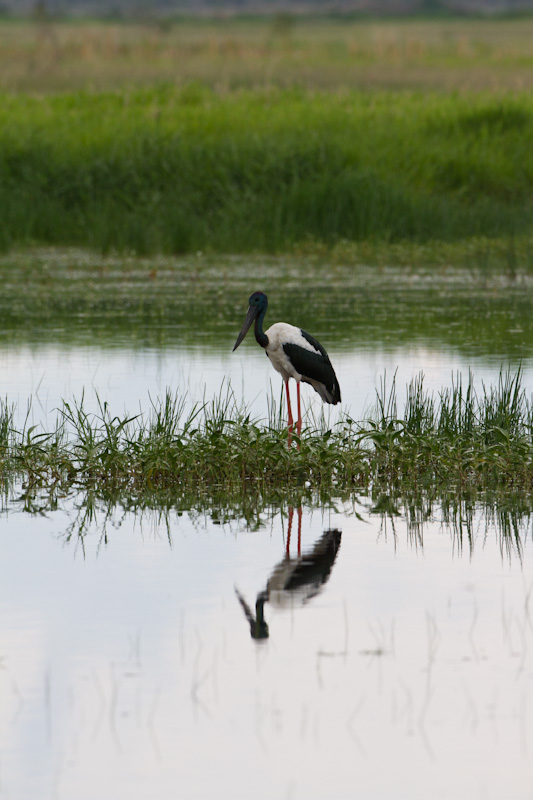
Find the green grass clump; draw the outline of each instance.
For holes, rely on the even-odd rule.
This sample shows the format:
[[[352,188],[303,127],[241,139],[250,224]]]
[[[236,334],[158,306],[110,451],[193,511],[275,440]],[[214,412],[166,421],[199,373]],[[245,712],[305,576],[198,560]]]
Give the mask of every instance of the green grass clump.
[[[425,393],[421,377],[409,387],[404,413],[398,416],[395,387],[388,394],[383,390],[369,419],[359,423],[346,416],[333,427],[311,420],[289,448],[287,430],[280,412],[273,404],[269,420],[260,424],[236,403],[231,391],[185,414],[185,400],[169,395],[154,405],[148,415],[122,419],[110,414],[108,406],[102,403],[98,414],[88,414],[81,403],[63,403],[55,430],[46,433],[25,425],[22,430],[13,429],[13,411],[4,404],[0,418],[0,449],[3,482],[23,479],[26,485],[57,486],[80,489],[164,492],[174,487],[191,496],[221,492],[232,495],[251,492],[294,491],[301,487],[343,493],[357,489],[395,491],[440,486],[450,490],[510,489],[529,492],[533,485],[533,408],[521,386],[521,375],[501,374],[499,384],[475,394],[472,379],[465,388],[460,383],[442,391],[437,399]]]
[[[460,96],[349,92],[323,93],[300,90],[218,93],[194,84],[180,90],[171,87],[97,94],[80,92],[41,98],[3,95],[0,105],[0,246],[41,243],[146,252],[180,253],[201,250],[216,252],[281,252],[311,240],[332,247],[339,242],[451,242],[479,236],[510,239],[531,236],[533,203],[533,100],[524,93],[512,97]]]
[[[459,377],[457,384],[442,390],[437,399],[424,391],[422,377],[409,385],[403,418],[398,418],[395,386],[387,396],[384,391],[378,398],[376,415],[363,435],[373,443],[373,471],[382,479],[389,479],[392,483],[410,481],[424,484],[437,483],[454,486],[501,487],[530,487],[533,476],[533,408],[521,385],[521,374],[519,370],[515,375],[501,372],[497,387],[484,387],[481,395],[475,392],[472,375],[465,387]]]

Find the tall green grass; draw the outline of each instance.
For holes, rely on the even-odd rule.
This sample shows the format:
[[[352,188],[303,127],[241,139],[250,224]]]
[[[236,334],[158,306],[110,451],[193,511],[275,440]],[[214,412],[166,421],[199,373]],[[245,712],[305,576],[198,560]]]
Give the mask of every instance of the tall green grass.
[[[19,430],[13,426],[13,409],[2,404],[0,418],[0,466],[4,483],[22,479],[26,485],[128,492],[167,491],[173,487],[194,496],[205,493],[290,492],[304,489],[342,494],[360,489],[393,492],[439,486],[449,491],[506,489],[529,492],[533,486],[533,405],[522,389],[520,372],[502,374],[497,385],[476,393],[471,379],[464,387],[460,381],[436,397],[425,392],[422,377],[409,386],[403,414],[398,414],[396,388],[379,393],[375,408],[366,421],[358,422],[347,416],[331,428],[322,420],[309,420],[300,437],[293,435],[293,445],[288,447],[288,433],[281,410],[273,401],[268,421],[253,420],[245,408],[238,405],[229,387],[218,397],[185,413],[184,399],[168,395],[155,403],[147,414],[125,419],[112,415],[104,402],[96,414],[88,414],[82,400],[63,404],[54,430],[47,432],[25,425]]]
[[[217,93],[196,84],[180,90],[170,87],[102,94],[80,93],[41,97],[3,95],[0,104],[0,242],[4,249],[20,244],[84,245],[102,250],[175,253],[205,250],[216,252],[280,252],[309,241],[333,245],[340,241],[422,242],[437,240],[448,242],[478,236],[515,240],[531,235],[533,203],[533,99],[524,93],[512,97],[342,92],[328,94],[301,90]]]

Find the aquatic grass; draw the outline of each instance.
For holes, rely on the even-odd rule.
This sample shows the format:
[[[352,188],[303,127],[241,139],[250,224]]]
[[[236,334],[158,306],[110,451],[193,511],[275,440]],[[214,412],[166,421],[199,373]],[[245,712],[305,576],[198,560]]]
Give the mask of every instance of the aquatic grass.
[[[112,415],[106,403],[100,403],[97,413],[87,413],[83,400],[62,403],[54,431],[45,432],[26,425],[19,431],[12,428],[13,413],[4,401],[0,410],[0,421],[5,419],[1,466],[4,483],[17,479],[31,485],[132,492],[177,490],[193,494],[220,492],[235,494],[244,492],[351,491],[381,487],[393,491],[438,485],[463,491],[503,488],[529,491],[533,486],[533,408],[521,385],[521,371],[514,374],[503,371],[496,386],[474,390],[472,375],[464,388],[460,380],[435,397],[425,392],[421,375],[408,388],[403,414],[399,414],[395,380],[388,389],[383,381],[372,415],[359,423],[346,415],[331,427],[324,418],[306,418],[301,437],[293,436],[293,447],[288,447],[287,427],[272,399],[270,420],[258,420],[237,403],[229,385],[217,397],[187,410],[184,398],[169,394],[154,402],[148,413],[122,417]]]
[[[0,456],[7,451],[11,443],[13,424],[14,410],[14,406],[8,402],[7,397],[5,400],[0,402]]]
[[[501,372],[496,386],[484,387],[481,393],[476,392],[472,374],[464,388],[460,376],[452,387],[442,390],[437,400],[424,392],[422,375],[408,387],[407,401],[403,418],[397,418],[393,412],[396,408],[396,388],[394,382],[386,399],[387,413],[383,411],[385,402],[381,397],[378,401],[376,419],[370,421],[370,428],[363,434],[374,446],[375,469],[383,476],[387,475],[394,481],[411,476],[413,480],[447,482],[457,482],[462,485],[527,485],[531,482],[533,451],[532,405],[521,385],[521,372]]]

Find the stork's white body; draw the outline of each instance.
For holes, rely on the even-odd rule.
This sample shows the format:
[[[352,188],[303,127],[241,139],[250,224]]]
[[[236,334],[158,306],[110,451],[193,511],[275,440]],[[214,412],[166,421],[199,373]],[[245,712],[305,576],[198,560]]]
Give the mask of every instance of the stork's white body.
[[[293,344],[308,350],[313,353],[317,352],[305,339],[302,335],[300,329],[288,323],[275,323],[265,332],[268,339],[268,344],[265,350],[273,366],[282,376],[285,381],[292,378],[299,382],[302,380],[302,375],[297,372],[291,361],[283,349],[283,344]]]
[[[331,397],[324,384],[298,372],[282,346],[292,344],[317,356],[322,354],[303,336],[300,328],[287,323],[275,323],[265,333],[269,340],[265,350],[273,366],[282,376],[283,380],[287,383],[289,378],[293,378],[298,384],[303,381],[313,386],[324,402],[331,402]]]

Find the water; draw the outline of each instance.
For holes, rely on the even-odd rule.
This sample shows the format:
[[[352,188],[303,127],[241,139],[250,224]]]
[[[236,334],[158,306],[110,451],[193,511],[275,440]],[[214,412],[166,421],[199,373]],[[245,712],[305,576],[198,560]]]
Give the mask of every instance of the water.
[[[30,517],[12,503],[0,520],[0,617],[2,630],[0,684],[0,797],[78,798],[211,797],[353,797],[354,785],[363,797],[530,797],[533,790],[531,729],[533,661],[531,520],[522,517],[517,535],[507,537],[481,506],[474,509],[467,530],[447,523],[437,506],[426,523],[417,524],[400,505],[392,518],[373,511],[368,497],[334,508],[301,510],[301,551],[309,554],[327,531],[338,530],[338,549],[314,570],[314,583],[290,592],[271,589],[263,610],[269,638],[254,639],[236,590],[255,617],[255,603],[281,565],[296,567],[298,546],[298,510],[294,510],[287,563],[288,509],[270,511],[253,530],[240,520],[220,525],[202,514],[148,511],[143,516],[102,508],[80,535],[77,502],[68,498],[57,511]]]
[[[533,798],[532,523],[530,505],[511,497],[469,503],[452,495],[452,506],[361,495],[291,510],[287,504],[248,510],[246,520],[238,509],[167,505],[147,509],[134,501],[108,505],[92,496],[32,496],[20,485],[3,493],[0,521],[0,798],[87,800],[194,798],[469,798]],[[108,261],[95,266],[87,257],[45,253],[28,265],[15,261],[0,302],[4,327],[0,347],[1,392],[23,417],[47,427],[64,399],[85,397],[86,408],[98,409],[98,397],[116,414],[145,412],[167,388],[186,396],[188,405],[212,399],[226,385],[259,416],[267,415],[267,396],[280,397],[281,382],[251,336],[231,354],[251,289],[264,288],[272,299],[267,322],[283,319],[301,324],[327,346],[342,387],[343,409],[327,409],[332,422],[344,411],[361,420],[383,383],[396,377],[398,391],[423,371],[427,390],[437,392],[473,370],[477,387],[494,385],[501,369],[522,367],[525,391],[533,392],[533,320],[529,279],[445,271],[441,274],[335,266],[304,270],[282,263],[208,265],[190,275],[187,266]],[[309,414],[322,411],[320,399],[306,386],[303,403]],[[27,270],[30,277],[19,292],[16,280]]]
[[[460,375],[466,380],[472,371],[477,388],[495,383],[501,370],[523,368],[523,387],[533,390],[533,323],[530,276],[479,275],[450,269],[437,271],[295,263],[278,260],[252,262],[227,259],[225,263],[148,262],[114,259],[93,262],[86,254],[39,251],[29,263],[21,257],[1,266],[8,272],[0,306],[4,327],[0,341],[0,392],[17,405],[19,421],[25,417],[31,399],[30,422],[51,427],[61,400],[84,397],[87,410],[98,410],[98,397],[119,415],[140,413],[168,389],[186,397],[189,407],[219,394],[222,386],[231,386],[238,402],[244,402],[256,417],[267,417],[269,397],[281,398],[281,381],[250,334],[234,354],[232,348],[244,318],[249,291],[260,286],[271,296],[266,325],[283,319],[300,325],[325,344],[337,372],[343,396],[342,408],[325,408],[333,424],[344,411],[361,420],[373,404],[384,380],[389,388],[395,377],[400,402],[409,383],[423,372],[426,390],[437,393]],[[315,416],[323,410],[322,402],[309,386],[303,389],[304,407]]]
[[[111,348],[87,345],[70,347],[64,343],[0,348],[0,372],[3,376],[1,389],[4,396],[17,405],[19,425],[31,404],[31,422],[50,427],[63,400],[84,397],[87,410],[98,411],[98,398],[120,416],[148,411],[152,401],[164,395],[167,389],[187,399],[186,408],[219,395],[224,388],[231,387],[238,403],[244,403],[257,418],[268,418],[268,400],[282,401],[282,378],[275,372],[251,336],[236,352],[226,351],[189,347],[170,346],[164,349],[131,350],[122,342]],[[345,412],[359,420],[364,418],[374,404],[383,381],[389,390],[395,379],[400,401],[404,400],[407,384],[422,373],[426,389],[436,395],[445,386],[450,386],[460,373],[467,383],[470,369],[478,386],[496,384],[501,370],[517,368],[519,363],[493,357],[467,359],[456,353],[414,344],[407,348],[349,350],[342,348],[330,353],[341,386],[343,403],[339,408],[324,408],[320,399],[309,386],[302,387],[302,401],[308,415],[318,416],[323,410],[332,424]],[[533,391],[533,359],[525,358],[521,361],[524,388]],[[296,402],[295,387],[292,383],[292,399]]]

